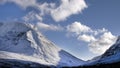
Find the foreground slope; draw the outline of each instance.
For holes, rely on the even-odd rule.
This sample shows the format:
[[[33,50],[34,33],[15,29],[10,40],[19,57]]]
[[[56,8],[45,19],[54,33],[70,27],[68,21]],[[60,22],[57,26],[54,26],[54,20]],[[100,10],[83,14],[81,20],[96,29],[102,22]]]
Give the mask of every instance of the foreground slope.
[[[51,65],[47,66],[49,65],[45,65],[33,62],[20,60],[17,60],[13,59],[15,60],[11,59],[0,59],[0,68],[46,68],[53,67],[55,66],[49,66]]]
[[[50,41],[44,36],[43,36],[35,26],[27,23],[28,24],[22,23],[0,23],[0,32],[1,30],[0,35],[0,59],[13,59],[17,60],[30,61],[46,65],[63,66],[75,66],[84,64],[84,61],[81,60],[75,57],[70,54],[59,48],[53,43]]]

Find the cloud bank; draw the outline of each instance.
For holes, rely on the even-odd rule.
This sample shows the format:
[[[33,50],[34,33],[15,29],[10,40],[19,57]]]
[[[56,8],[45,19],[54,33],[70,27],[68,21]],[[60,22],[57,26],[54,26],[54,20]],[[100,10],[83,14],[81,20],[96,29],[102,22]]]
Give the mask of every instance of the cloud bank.
[[[87,9],[87,6],[84,0],[61,0],[61,2],[59,6],[55,6],[57,5],[54,3],[45,3],[47,2],[40,4],[42,3],[37,2],[37,0],[1,0],[0,3],[4,4],[8,2],[14,3],[24,9],[29,8],[27,7],[32,7],[40,11],[39,14],[44,15],[47,13],[51,15],[51,16],[56,22],[65,20],[66,18],[74,14],[77,14],[82,12],[82,9],[83,11],[86,7]]]
[[[73,34],[75,35],[71,35],[77,37],[77,40],[83,41],[87,43],[88,43],[89,49],[92,53],[99,54],[99,55],[104,53],[106,50],[107,49],[113,44],[114,44],[117,38],[117,37],[112,34],[111,32],[106,29],[105,28],[101,29],[94,30],[89,27],[85,25],[80,23],[81,22],[75,22],[71,24],[66,27],[67,29],[67,31],[69,35]]]

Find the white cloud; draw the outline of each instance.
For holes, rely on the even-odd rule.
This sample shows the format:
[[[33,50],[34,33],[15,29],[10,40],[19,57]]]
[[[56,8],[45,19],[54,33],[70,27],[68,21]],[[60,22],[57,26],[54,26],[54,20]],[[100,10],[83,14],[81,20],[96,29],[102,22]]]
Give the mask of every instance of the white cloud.
[[[66,27],[68,32],[72,33],[76,33],[74,34],[78,35],[82,33],[85,33],[91,31],[91,28],[87,27],[89,26],[84,25],[79,22],[75,22],[71,24]]]
[[[30,23],[34,21],[42,21],[43,19],[41,15],[36,13],[33,11],[30,12],[23,17],[22,19],[26,22]]]
[[[59,26],[61,25],[55,26],[57,25],[50,24],[40,23],[40,22],[36,24],[39,29],[42,30],[46,31],[46,30],[59,31],[63,30],[63,27]]]
[[[55,3],[45,3],[47,2],[43,3],[37,2],[37,0],[2,0],[1,2],[0,0],[0,4],[4,4],[8,2],[13,3],[24,9],[29,8],[27,7],[31,7],[39,11],[38,14],[40,14],[42,16],[46,14],[51,12],[52,8],[55,7]]]
[[[76,39],[81,40],[87,42],[96,41],[95,37],[91,35],[88,35],[84,34],[77,37],[79,38]]]
[[[104,28],[102,29],[95,29],[97,30],[92,29],[89,27],[85,25],[80,23],[81,22],[75,22],[67,26],[67,31],[69,35],[74,34],[76,35],[71,35],[77,37],[77,40],[86,42],[88,45],[89,49],[92,53],[99,54],[99,55],[103,53],[114,43],[115,43],[116,39],[116,35],[115,37],[111,32]]]
[[[55,8],[55,3],[46,3],[46,2],[42,4],[37,4],[36,8],[37,6],[37,8],[41,13],[41,15],[50,14],[51,12],[52,11],[53,11],[54,6]]]
[[[104,28],[101,29],[93,30],[94,35],[102,34],[103,33],[108,32],[108,30]]]
[[[82,12],[83,9],[87,8],[87,6],[84,0],[61,0],[61,2],[60,6],[55,9],[54,8],[51,12],[51,15],[55,21],[60,21],[64,20],[68,17],[73,14],[77,14]]]
[[[27,7],[32,7],[40,11],[39,15],[40,14],[41,15],[50,14],[54,20],[58,22],[59,21],[65,20],[66,18],[73,14],[77,14],[82,12],[82,9],[83,11],[86,7],[87,9],[87,6],[84,0],[61,0],[61,4],[58,6],[57,7],[55,3],[45,3],[47,2],[40,4],[42,3],[38,3],[37,0],[1,0],[0,3],[4,4],[4,3],[8,2],[12,2],[16,4],[17,5],[18,5],[24,9],[29,8]]]
[[[114,44],[117,38],[115,38],[117,37],[111,34],[113,33],[109,32],[105,32],[104,34],[99,37],[101,38],[99,38],[95,41],[90,42],[89,47],[90,47],[90,51],[96,54],[103,54],[106,50],[107,49],[113,44]]]
[[[38,14],[33,11],[30,12],[25,16],[21,19],[25,20],[23,21],[27,23],[37,22],[36,25],[41,31],[45,31],[49,30],[54,31],[62,31],[64,28],[62,26],[58,25],[48,24],[42,23],[42,21],[43,19],[41,14]]]
[[[50,3],[51,4],[45,3],[41,4],[36,4],[36,8],[40,10],[40,12],[38,13],[34,11],[32,11],[27,14],[25,14],[27,15],[22,18],[25,22],[31,23],[33,22],[37,22],[37,24],[36,24],[38,28],[42,31],[47,31],[48,30],[55,31],[59,31],[64,30],[62,29],[64,28],[59,25],[48,24],[42,23],[44,14],[49,12],[50,11],[49,7],[54,7],[54,4]]]
[[[37,5],[36,4],[36,0],[3,0],[1,1],[0,2],[1,3],[12,2],[16,4],[25,9],[28,7],[33,6]]]

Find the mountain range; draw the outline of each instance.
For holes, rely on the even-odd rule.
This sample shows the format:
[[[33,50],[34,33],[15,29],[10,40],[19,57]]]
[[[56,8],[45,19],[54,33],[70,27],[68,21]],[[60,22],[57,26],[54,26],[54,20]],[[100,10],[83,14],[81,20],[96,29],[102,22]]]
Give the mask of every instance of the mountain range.
[[[80,65],[84,63],[84,61],[79,59],[75,57],[58,47],[53,43],[50,41],[44,36],[43,35],[34,25],[30,24],[26,23],[28,24],[22,23],[0,23],[0,32],[1,30],[0,35],[0,59],[4,59],[17,60],[28,61],[37,63],[50,66],[76,66]]]
[[[107,64],[113,63],[120,62],[120,38],[119,36],[115,44],[110,47],[105,53],[89,61],[84,61],[75,57],[69,53],[63,50],[56,45],[45,37],[36,26],[29,23],[22,23],[16,22],[14,23],[0,23],[0,67],[8,67],[12,68],[13,67],[26,68],[43,67],[66,67],[87,66],[91,66],[99,64]]]

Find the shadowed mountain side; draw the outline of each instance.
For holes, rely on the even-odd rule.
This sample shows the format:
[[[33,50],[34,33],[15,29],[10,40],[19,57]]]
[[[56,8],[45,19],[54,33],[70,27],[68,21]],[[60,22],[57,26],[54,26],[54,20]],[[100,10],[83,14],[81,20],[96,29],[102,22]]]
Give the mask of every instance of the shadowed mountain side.
[[[87,65],[83,66],[70,67],[73,68],[120,68],[120,62],[116,62],[114,63],[101,64],[91,65],[85,66]],[[70,68],[68,67],[62,67],[65,68]]]
[[[44,68],[55,67],[53,66],[49,66],[37,63],[29,61],[18,60],[14,59],[0,59],[0,68]]]

